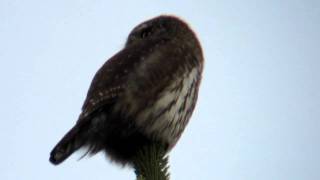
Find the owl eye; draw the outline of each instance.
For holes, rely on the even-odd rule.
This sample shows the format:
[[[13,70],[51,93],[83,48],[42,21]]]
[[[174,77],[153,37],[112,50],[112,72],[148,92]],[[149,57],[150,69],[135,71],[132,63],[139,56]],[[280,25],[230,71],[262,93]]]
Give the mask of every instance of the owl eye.
[[[143,29],[140,34],[141,39],[142,38],[145,38],[151,35],[153,30],[151,27],[149,27],[144,29]]]

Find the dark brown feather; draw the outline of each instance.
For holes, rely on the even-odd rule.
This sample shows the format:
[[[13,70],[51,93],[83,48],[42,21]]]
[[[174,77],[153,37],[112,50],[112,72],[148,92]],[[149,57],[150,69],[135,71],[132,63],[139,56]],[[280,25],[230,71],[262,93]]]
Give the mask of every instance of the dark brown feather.
[[[97,72],[91,84],[79,118],[75,126],[58,144],[51,154],[51,162],[58,164],[68,157],[71,153],[83,146],[88,147],[88,151],[92,154],[104,150],[111,159],[122,164],[131,164],[134,156],[142,147],[157,143],[163,144],[167,150],[171,149],[176,143],[180,137],[191,116],[196,103],[203,66],[203,57],[200,44],[192,30],[183,21],[171,16],[160,16],[138,25],[129,35],[125,48],[107,61]]]

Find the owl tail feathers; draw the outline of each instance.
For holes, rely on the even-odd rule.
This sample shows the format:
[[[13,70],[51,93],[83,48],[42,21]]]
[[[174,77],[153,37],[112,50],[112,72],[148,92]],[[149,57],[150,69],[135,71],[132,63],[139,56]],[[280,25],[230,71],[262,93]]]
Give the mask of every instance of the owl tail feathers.
[[[85,132],[81,132],[80,129],[81,129],[78,124],[72,128],[59,142],[50,153],[50,158],[49,160],[52,164],[57,165],[59,164],[69,157],[72,153],[79,149],[83,144],[84,146],[85,140],[83,134]]]

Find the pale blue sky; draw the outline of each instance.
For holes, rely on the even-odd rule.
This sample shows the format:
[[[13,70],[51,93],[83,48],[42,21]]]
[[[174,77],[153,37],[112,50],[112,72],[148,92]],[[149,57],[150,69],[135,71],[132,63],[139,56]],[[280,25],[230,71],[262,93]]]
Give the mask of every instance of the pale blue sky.
[[[223,1],[162,1],[158,0],[124,1],[108,1],[96,0],[44,1],[0,0],[0,79],[1,85],[0,102],[1,124],[0,128],[1,146],[0,180],[52,180],[75,179],[79,180],[134,179],[134,175],[131,169],[123,169],[107,161],[102,154],[76,161],[82,155],[78,152],[59,166],[52,166],[48,160],[51,149],[70,127],[75,123],[91,80],[97,69],[110,57],[123,47],[126,37],[133,27],[142,21],[164,13],[174,14],[186,20],[198,35],[203,46],[206,60],[204,77],[201,87],[200,96],[194,115],[180,141],[170,154],[171,180],[320,180],[320,174],[320,58],[320,1],[313,0]]]

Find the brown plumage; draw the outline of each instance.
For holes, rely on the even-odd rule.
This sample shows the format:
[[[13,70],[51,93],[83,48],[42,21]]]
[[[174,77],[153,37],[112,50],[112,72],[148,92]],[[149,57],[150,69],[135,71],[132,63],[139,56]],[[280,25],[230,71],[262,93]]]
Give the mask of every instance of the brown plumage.
[[[192,30],[181,20],[172,16],[160,16],[142,23],[133,29],[128,38],[124,48],[104,64],[96,74],[91,84],[79,118],[75,125],[62,139],[51,152],[50,161],[54,164],[59,164],[75,151],[82,147],[87,147],[89,153],[93,154],[104,150],[111,159],[124,165],[132,163],[132,159],[139,149],[156,142],[165,145],[167,152],[176,144],[189,120],[194,109],[197,99],[203,66],[203,57],[200,44]]]

